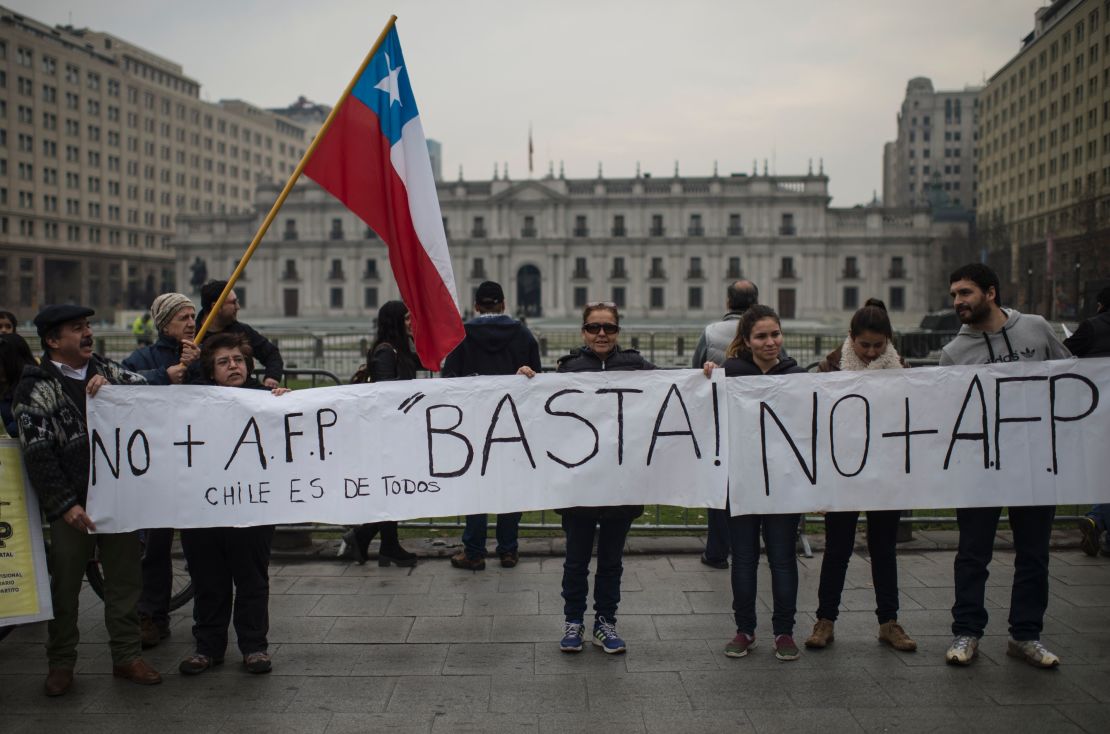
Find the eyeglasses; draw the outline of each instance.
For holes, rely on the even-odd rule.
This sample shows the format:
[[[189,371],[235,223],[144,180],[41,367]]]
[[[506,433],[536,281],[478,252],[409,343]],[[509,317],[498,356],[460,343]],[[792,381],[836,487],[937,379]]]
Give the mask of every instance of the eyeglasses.
[[[620,328],[617,324],[609,323],[601,323],[592,322],[583,324],[582,329],[593,336],[603,331],[607,335],[613,335],[619,332]]]
[[[593,302],[588,302],[585,307],[589,309],[601,308],[616,309],[617,307],[616,303],[609,301],[597,301]]]

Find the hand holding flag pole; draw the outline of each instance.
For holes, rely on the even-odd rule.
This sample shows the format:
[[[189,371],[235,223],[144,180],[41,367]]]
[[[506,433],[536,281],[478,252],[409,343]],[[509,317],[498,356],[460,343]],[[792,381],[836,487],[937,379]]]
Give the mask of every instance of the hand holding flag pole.
[[[381,32],[338,101],[305,151],[300,161],[290,176],[271,209],[263,221],[243,256],[240,260],[216,302],[211,307],[194,340],[197,345],[201,343],[215,316],[231,292],[253,254],[264,237],[280,209],[303,172],[316,149],[337,116],[343,103],[349,95],[383,42],[396,23],[397,15],[392,15]]]

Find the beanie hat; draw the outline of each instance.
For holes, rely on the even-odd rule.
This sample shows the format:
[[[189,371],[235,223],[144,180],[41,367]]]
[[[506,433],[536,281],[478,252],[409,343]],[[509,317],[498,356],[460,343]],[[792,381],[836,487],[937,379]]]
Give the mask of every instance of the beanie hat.
[[[170,322],[175,314],[183,307],[191,307],[195,309],[193,302],[184,294],[172,292],[162,294],[155,298],[150,308],[150,312],[157,328],[160,332]]]

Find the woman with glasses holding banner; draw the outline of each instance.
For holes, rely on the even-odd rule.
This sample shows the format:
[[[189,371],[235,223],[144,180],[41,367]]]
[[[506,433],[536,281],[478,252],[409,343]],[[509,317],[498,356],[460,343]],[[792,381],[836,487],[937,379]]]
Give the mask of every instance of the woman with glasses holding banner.
[[[267,674],[273,669],[268,646],[269,565],[274,529],[273,524],[247,527],[214,527],[181,529],[180,534],[182,548],[195,591],[193,612],[195,651],[178,664],[181,675],[195,676],[223,663],[228,641],[228,625],[234,626],[245,670],[253,674]],[[252,352],[246,335],[223,331],[204,340],[198,359],[208,384],[232,388],[269,389],[273,395],[279,396],[290,392],[286,387],[267,388],[253,377]]]
[[[597,564],[594,579],[594,605],[595,619],[592,630],[592,643],[609,654],[624,653],[627,647],[616,631],[616,612],[620,600],[623,548],[633,520],[644,513],[642,504],[598,507],[578,507],[558,509],[566,536],[566,553],[562,583],[565,617],[564,634],[559,646],[562,651],[572,653],[582,651],[589,580],[589,569],[595,537],[597,541]],[[563,373],[580,372],[650,370],[656,368],[635,350],[620,348],[616,341],[621,327],[617,306],[610,302],[593,302],[585,306],[581,331],[584,344],[559,360],[557,371]]]
[[[797,660],[800,654],[793,639],[799,578],[795,548],[800,515],[793,514],[736,515],[729,519],[730,543],[732,552],[731,579],[736,636],[725,646],[725,656],[740,658],[746,656],[755,645],[757,573],[762,535],[771,574],[773,605],[772,621],[774,655],[781,661]],[[769,307],[757,303],[745,312],[738,325],[737,334],[728,348],[724,365],[726,376],[748,378],[766,375],[806,373],[792,358],[781,356],[783,338],[779,316]],[[717,365],[707,361],[703,366],[707,378]]]
[[[867,515],[867,543],[876,601],[876,613],[879,623],[878,640],[899,651],[914,652],[918,646],[897,621],[899,602],[896,543],[900,514],[899,510],[869,511]],[[825,515],[826,546],[822,562],[818,595],[817,619],[811,635],[805,642],[806,648],[823,649],[834,641],[834,630],[849,562],[853,553],[859,511],[830,512]],[[880,299],[870,299],[852,317],[848,336],[842,346],[829,355],[819,364],[819,371],[866,371],[884,369],[902,369],[905,365],[892,343],[893,331],[885,305]]]

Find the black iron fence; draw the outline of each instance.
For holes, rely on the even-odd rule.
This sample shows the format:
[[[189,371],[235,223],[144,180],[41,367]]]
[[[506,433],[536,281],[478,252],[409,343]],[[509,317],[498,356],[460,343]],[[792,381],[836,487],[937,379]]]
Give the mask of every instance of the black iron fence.
[[[320,334],[301,331],[264,330],[265,335],[279,347],[287,368],[291,370],[324,370],[338,376],[344,383],[364,361],[371,341],[367,334],[352,331]],[[702,333],[700,328],[655,330],[627,328],[621,332],[621,347],[637,349],[650,361],[662,368],[691,367],[694,352]],[[784,335],[784,348],[800,364],[805,365],[818,360],[843,343],[844,332],[818,331],[790,331]],[[540,345],[541,360],[545,369],[554,369],[558,359],[583,343],[578,329],[564,327],[548,329],[539,327],[532,329]],[[903,332],[895,335],[896,346],[906,358],[929,358],[954,336],[954,332]],[[135,338],[129,333],[99,332],[95,338],[97,352],[119,362],[136,348]]]

